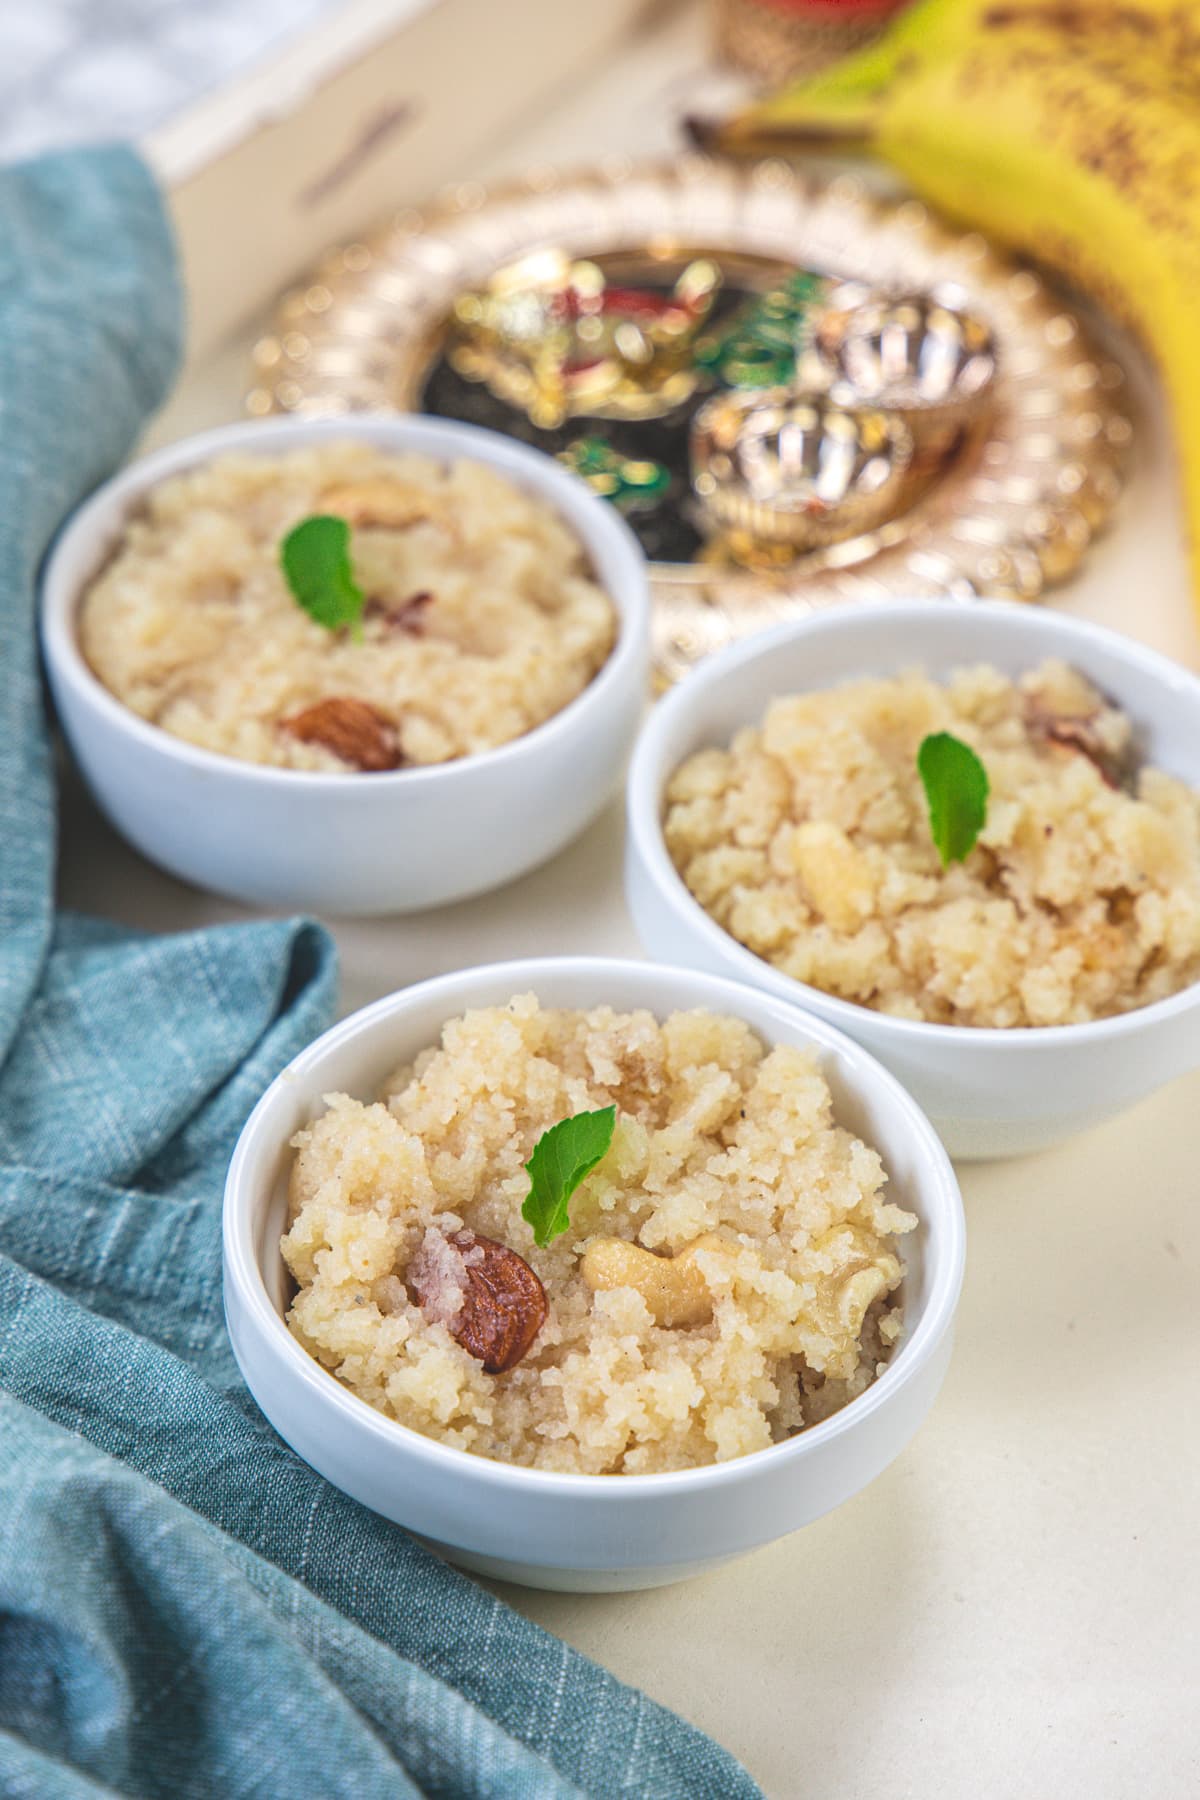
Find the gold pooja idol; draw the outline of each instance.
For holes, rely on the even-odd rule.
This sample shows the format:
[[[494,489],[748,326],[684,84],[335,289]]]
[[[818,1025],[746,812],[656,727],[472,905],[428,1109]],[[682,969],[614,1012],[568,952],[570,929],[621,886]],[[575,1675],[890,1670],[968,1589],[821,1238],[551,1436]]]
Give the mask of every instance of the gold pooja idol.
[[[730,639],[818,606],[891,596],[1034,599],[1071,574],[1116,504],[1131,427],[1120,405],[1124,375],[1032,272],[1003,262],[980,237],[938,226],[919,203],[873,198],[856,176],[821,178],[778,162],[728,163],[689,153],[662,167],[615,159],[580,175],[541,169],[493,194],[471,183],[329,255],[280,305],[276,327],[257,345],[249,411],[330,415],[393,407],[463,418],[519,437],[560,458],[629,519],[651,562],[658,669],[664,682]]]
[[[611,283],[596,262],[571,259],[555,249],[535,253],[496,272],[482,289],[461,294],[454,304],[448,352],[451,365],[470,380],[485,382],[496,396],[521,409],[534,425],[550,430],[575,417],[640,420],[662,416],[691,398],[700,375],[689,354],[722,280],[713,262],[697,259],[684,268],[667,294]]]

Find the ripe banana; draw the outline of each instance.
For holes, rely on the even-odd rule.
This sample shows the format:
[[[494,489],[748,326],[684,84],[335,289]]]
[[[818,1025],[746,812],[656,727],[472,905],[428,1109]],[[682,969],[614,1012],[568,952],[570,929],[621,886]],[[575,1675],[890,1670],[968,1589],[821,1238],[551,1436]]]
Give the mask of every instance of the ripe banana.
[[[820,74],[753,105],[714,133],[714,147],[743,154],[782,153],[815,146],[858,144],[894,165],[930,203],[1063,275],[1138,331],[1156,357],[1170,396],[1181,462],[1191,542],[1193,588],[1200,608],[1200,203],[1200,5],[1184,0],[917,0],[875,45]]]

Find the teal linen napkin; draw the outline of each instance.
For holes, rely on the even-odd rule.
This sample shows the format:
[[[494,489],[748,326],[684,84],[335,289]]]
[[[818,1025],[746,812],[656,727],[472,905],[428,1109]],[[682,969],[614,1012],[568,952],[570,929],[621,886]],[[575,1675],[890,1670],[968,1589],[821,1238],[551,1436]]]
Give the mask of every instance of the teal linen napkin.
[[[171,238],[153,182],[132,152],[111,150],[58,157],[0,174],[0,1459],[0,1793],[8,1800],[109,1794],[206,1800],[287,1794],[293,1800],[644,1795],[663,1800],[755,1795],[745,1771],[703,1735],[571,1651],[326,1484],[288,1450],[249,1400],[231,1356],[221,1313],[219,1219],[223,1172],[239,1127],[267,1082],[330,1018],[336,972],[327,936],[307,922],[265,923],[155,939],[53,911],[55,788],[31,623],[36,566],[63,513],[119,461],[165,390],[177,360],[180,304]]]

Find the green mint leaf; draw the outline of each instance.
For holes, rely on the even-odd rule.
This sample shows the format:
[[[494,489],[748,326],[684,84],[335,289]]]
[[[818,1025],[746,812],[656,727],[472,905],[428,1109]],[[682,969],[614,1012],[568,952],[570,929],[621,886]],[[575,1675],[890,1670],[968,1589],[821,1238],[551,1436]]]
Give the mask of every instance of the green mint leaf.
[[[931,835],[943,866],[963,861],[973,848],[986,821],[989,781],[984,766],[972,748],[951,734],[942,732],[927,736],[919,747],[917,763],[928,805]]]
[[[532,1227],[536,1244],[541,1248],[568,1229],[569,1221],[569,1201],[581,1182],[590,1174],[610,1148],[615,1128],[616,1108],[612,1106],[570,1117],[549,1128],[540,1138],[525,1166],[530,1176],[530,1191],[522,1207],[522,1215]]]
[[[313,515],[299,522],[281,542],[279,559],[286,581],[297,602],[315,622],[331,631],[349,626],[357,636],[366,597],[355,581],[350,556],[350,527],[345,519],[331,515]]]

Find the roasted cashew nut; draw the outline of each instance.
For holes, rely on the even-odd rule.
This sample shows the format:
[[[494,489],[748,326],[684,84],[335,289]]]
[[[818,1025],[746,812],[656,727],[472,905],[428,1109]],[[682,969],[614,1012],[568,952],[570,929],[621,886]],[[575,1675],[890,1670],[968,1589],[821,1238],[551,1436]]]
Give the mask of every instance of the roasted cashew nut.
[[[699,1251],[716,1251],[727,1255],[731,1247],[715,1233],[704,1234],[672,1257],[660,1256],[628,1240],[611,1238],[594,1240],[582,1257],[581,1270],[584,1281],[593,1292],[629,1287],[637,1291],[659,1326],[690,1328],[710,1323],[713,1315],[713,1296],[703,1272],[695,1260]]]
[[[346,519],[351,525],[402,529],[435,516],[437,510],[430,497],[388,477],[371,477],[337,485],[324,493],[321,499],[322,510]]]
[[[866,1314],[872,1304],[889,1291],[899,1277],[899,1267],[893,1258],[856,1271],[845,1280],[838,1291],[836,1303],[839,1322],[845,1331],[857,1338],[861,1332]]]

